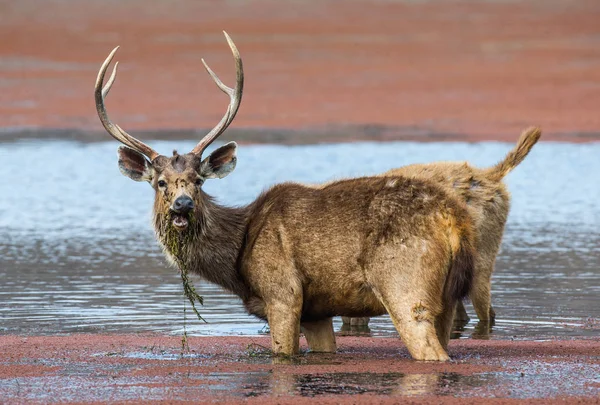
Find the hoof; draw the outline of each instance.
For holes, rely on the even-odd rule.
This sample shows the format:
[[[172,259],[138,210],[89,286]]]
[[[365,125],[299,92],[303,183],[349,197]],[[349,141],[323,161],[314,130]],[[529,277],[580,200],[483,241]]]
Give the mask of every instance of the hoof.
[[[428,350],[425,350],[427,351],[418,357],[420,358],[415,357],[415,360],[422,361],[432,361],[445,362],[450,360],[450,358],[447,353],[443,351],[437,352],[432,349]]]

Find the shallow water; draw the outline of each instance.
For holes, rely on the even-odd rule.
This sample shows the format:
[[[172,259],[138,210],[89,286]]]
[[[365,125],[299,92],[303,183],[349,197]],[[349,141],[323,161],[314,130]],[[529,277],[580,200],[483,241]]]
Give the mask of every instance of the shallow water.
[[[18,338],[18,342],[8,354],[5,345],[0,364],[16,375],[0,379],[0,397],[10,403],[55,402],[114,402],[133,401],[142,402],[167,400],[202,399],[206,402],[239,402],[242,398],[259,397],[266,403],[286,403],[314,397],[321,402],[329,398],[329,402],[348,402],[347,395],[370,395],[359,403],[398,403],[409,399],[422,403],[443,403],[445,398],[500,398],[581,401],[597,398],[600,392],[600,366],[596,350],[580,341],[573,345],[565,344],[564,350],[548,350],[552,346],[558,348],[562,343],[526,345],[516,342],[487,345],[486,354],[482,356],[480,343],[464,347],[449,368],[430,362],[413,362],[407,358],[401,359],[394,348],[364,352],[365,348],[342,349],[336,354],[304,353],[291,359],[273,359],[267,349],[259,345],[256,351],[244,349],[244,343],[230,344],[215,350],[215,340],[204,341],[207,346],[203,353],[182,353],[180,348],[162,342],[142,347],[142,342],[155,342],[155,337],[130,340],[128,345],[112,334],[110,348],[116,351],[99,352],[75,339],[61,338],[58,348],[52,338],[44,338],[44,348],[26,338]],[[103,345],[103,338],[94,337],[92,346]],[[24,347],[27,355],[19,356]],[[35,370],[30,374],[22,370]]]
[[[5,398],[26,400],[18,403],[27,403],[31,401],[56,402],[69,402],[82,401],[82,392],[88,402],[103,401],[109,398],[113,401],[160,401],[173,395],[173,391],[183,391],[188,396],[198,398],[229,396],[230,400],[253,397],[269,398],[274,396],[307,397],[311,398],[324,396],[372,394],[399,398],[427,396],[445,397],[482,398],[506,397],[516,399],[544,398],[562,396],[594,397],[598,390],[592,385],[588,384],[590,373],[598,373],[598,367],[572,367],[576,372],[556,374],[556,363],[541,363],[537,374],[525,375],[517,373],[496,372],[466,375],[450,372],[423,374],[385,373],[348,373],[294,374],[263,371],[239,373],[188,374],[184,377],[178,376],[163,377],[135,376],[122,381],[105,378],[101,381],[94,381],[93,390],[89,389],[91,377],[96,370],[78,370],[55,377],[38,377],[20,378],[0,382],[0,392],[4,392]],[[163,387],[165,380],[170,383],[179,381],[189,385],[184,388]],[[52,392],[48,392],[47,386],[53,386]]]
[[[0,207],[0,334],[48,334],[82,332],[142,332],[182,333],[183,323],[183,299],[178,273],[166,265],[155,242],[149,220],[153,195],[146,183],[136,183],[120,175],[116,162],[116,142],[85,144],[63,141],[29,142],[0,144],[0,159],[6,172]],[[493,302],[498,317],[491,338],[546,339],[555,336],[593,336],[600,332],[600,182],[594,173],[600,173],[600,144],[542,144],[506,179],[514,199],[493,282]],[[307,146],[240,146],[236,171],[224,180],[207,182],[205,189],[223,203],[236,205],[250,202],[262,189],[281,181],[319,182],[343,177],[373,174],[406,164],[436,160],[468,160],[483,167],[500,160],[513,144],[418,143],[354,144]],[[205,306],[200,310],[208,324],[192,319],[188,310],[188,333],[198,335],[265,334],[265,324],[246,315],[238,300],[214,286],[196,280],[199,291],[205,298]],[[376,335],[396,335],[388,317],[373,318],[369,333]],[[190,150],[195,142],[153,142],[153,146],[165,153],[171,149]],[[474,321],[466,325],[460,337],[483,337]]]

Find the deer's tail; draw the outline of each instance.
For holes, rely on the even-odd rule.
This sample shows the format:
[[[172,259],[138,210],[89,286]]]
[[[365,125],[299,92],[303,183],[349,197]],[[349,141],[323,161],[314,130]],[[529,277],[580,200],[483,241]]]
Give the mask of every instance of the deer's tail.
[[[451,227],[450,243],[452,252],[452,256],[449,270],[444,288],[444,295],[447,302],[455,302],[463,299],[469,295],[472,285],[474,275],[475,257],[475,252],[474,233],[470,219],[467,217],[453,223]]]
[[[516,145],[506,156],[503,160],[494,166],[488,169],[486,174],[489,179],[493,181],[500,181],[512,170],[523,161],[535,144],[537,143],[541,136],[541,130],[535,127],[531,127],[523,131]]]

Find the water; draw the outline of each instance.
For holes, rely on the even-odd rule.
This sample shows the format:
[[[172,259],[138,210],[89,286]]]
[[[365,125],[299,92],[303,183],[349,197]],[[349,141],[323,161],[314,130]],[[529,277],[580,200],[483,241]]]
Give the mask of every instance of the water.
[[[173,392],[195,398],[227,399],[231,402],[247,398],[260,397],[267,401],[284,396],[289,402],[303,398],[319,398],[340,395],[346,396],[367,394],[393,397],[399,401],[426,396],[446,397],[479,398],[494,398],[500,395],[513,399],[533,399],[560,396],[583,396],[594,397],[597,391],[593,386],[578,382],[588,380],[590,373],[598,373],[598,367],[590,366],[576,369],[577,375],[555,376],[556,364],[544,364],[543,374],[523,377],[516,373],[496,372],[466,375],[450,372],[423,374],[387,373],[348,373],[294,374],[278,372],[256,371],[241,373],[190,373],[184,376],[132,376],[124,381],[106,378],[93,378],[95,370],[70,372],[57,377],[22,377],[10,381],[11,387],[4,381],[0,381],[0,392],[4,392],[5,398],[20,399],[20,403],[29,403],[33,401],[52,402],[79,402],[83,397],[90,402],[103,402],[108,398],[112,401],[160,401],[173,396]],[[568,383],[568,379],[578,379],[576,384]],[[48,391],[47,386],[52,386],[54,390]],[[166,387],[165,383],[175,385]]]
[[[81,332],[135,332],[148,331],[177,334],[182,333],[184,304],[178,272],[167,266],[155,242],[150,223],[153,190],[145,183],[135,183],[118,173],[115,142],[86,144],[62,141],[33,141],[0,144],[0,157],[4,170],[0,207],[0,334],[49,334]],[[600,173],[600,144],[579,145],[544,142],[506,179],[514,200],[493,281],[493,302],[498,317],[491,338],[546,339],[555,336],[589,337],[600,332],[600,182],[594,173]],[[288,180],[313,183],[351,176],[374,174],[406,164],[439,160],[467,160],[485,167],[499,161],[513,145],[500,143],[467,144],[463,143],[424,144],[414,143],[358,143],[314,146],[240,146],[237,169],[225,179],[206,182],[205,189],[225,204],[247,204],[269,185]],[[266,332],[265,323],[246,315],[238,299],[205,282],[195,280],[206,306],[199,308],[207,323],[188,318],[188,333],[199,335],[254,335]],[[373,318],[370,333],[376,336],[397,335],[388,317]],[[153,142],[153,147],[167,154],[171,149],[190,150],[196,142]],[[465,327],[461,337],[481,336],[473,321]],[[474,316],[471,306],[466,309]]]

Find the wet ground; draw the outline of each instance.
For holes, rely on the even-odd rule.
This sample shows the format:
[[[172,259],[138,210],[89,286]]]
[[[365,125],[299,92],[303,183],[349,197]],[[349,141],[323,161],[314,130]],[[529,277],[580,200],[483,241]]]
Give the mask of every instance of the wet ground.
[[[267,337],[239,337],[235,338],[199,337],[190,339],[191,352],[181,353],[180,339],[176,337],[128,335],[76,335],[67,337],[34,337],[0,336],[0,399],[13,403],[89,402],[95,401],[148,403],[155,401],[294,403],[441,403],[462,404],[485,400],[494,403],[539,403],[541,399],[565,403],[596,403],[600,395],[600,340],[535,342],[487,341],[453,341],[450,345],[451,363],[443,364],[412,361],[397,339],[344,337],[338,339],[339,353],[332,355],[304,353],[294,359],[273,361],[264,347],[270,345]]]
[[[535,0],[525,1],[487,0],[401,0],[347,1],[341,6],[337,0],[301,1],[252,0],[221,1],[181,0],[148,4],[147,0],[45,0],[43,8],[37,0],[0,1],[0,38],[0,74],[0,138],[35,137],[43,127],[43,137],[57,136],[56,130],[70,129],[69,136],[81,139],[106,139],[94,111],[92,88],[100,64],[113,47],[119,45],[120,74],[106,104],[113,119],[126,130],[149,130],[189,137],[191,131],[213,127],[225,111],[227,99],[210,80],[200,64],[202,56],[229,85],[235,76],[232,58],[221,32],[225,29],[235,41],[243,57],[246,76],[244,99],[233,127],[225,136],[238,140],[281,142],[296,138],[302,141],[382,140],[398,139],[511,140],[526,125],[541,125],[548,139],[579,141],[600,139],[600,113],[600,1]]]

